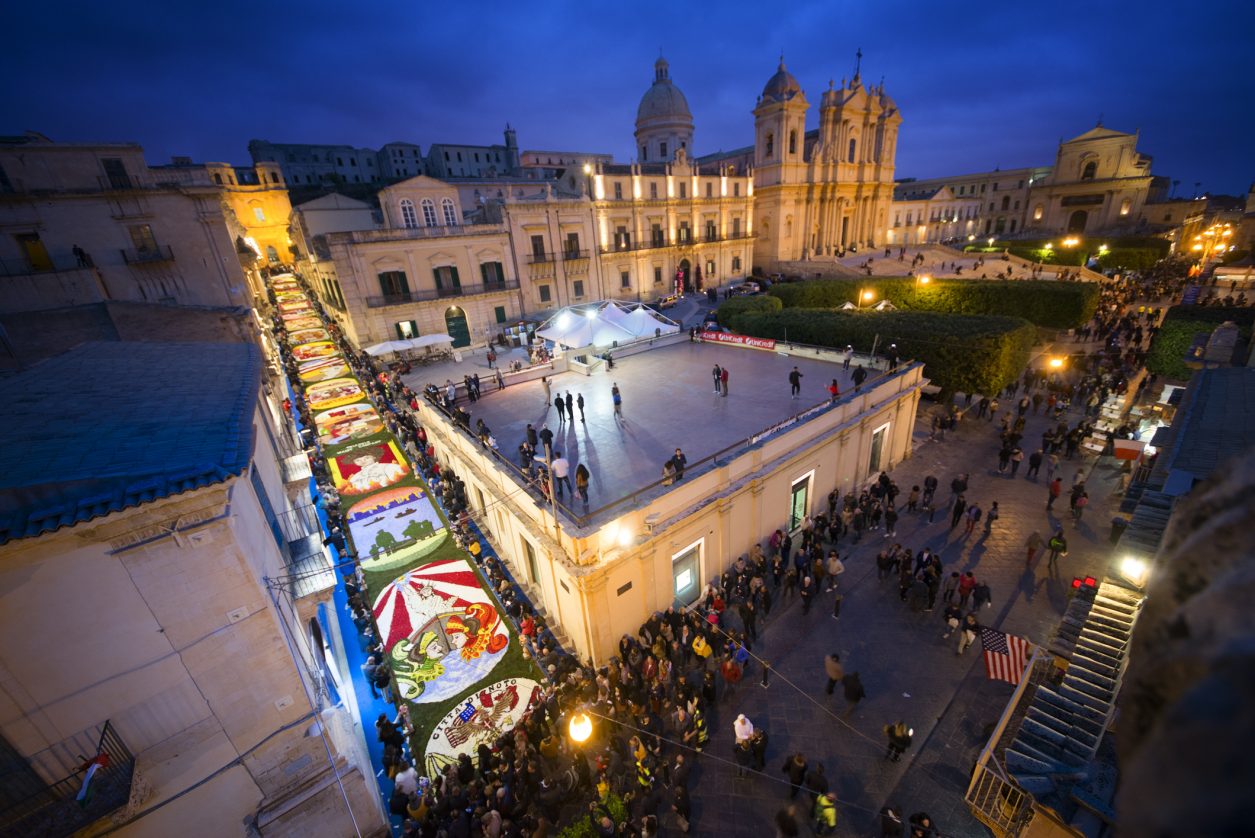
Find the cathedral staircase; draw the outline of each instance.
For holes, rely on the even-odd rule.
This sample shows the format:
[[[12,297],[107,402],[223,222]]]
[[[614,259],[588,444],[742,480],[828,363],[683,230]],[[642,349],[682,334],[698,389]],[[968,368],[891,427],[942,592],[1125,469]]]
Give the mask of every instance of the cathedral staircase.
[[[1050,652],[1069,661],[1065,675],[1059,684],[1042,683],[1037,689],[1013,741],[1006,748],[1003,760],[1007,770],[1021,788],[1036,795],[1053,791],[1056,778],[1083,778],[1115,710],[1134,626],[1144,599],[1143,595],[1105,580],[1095,591],[1082,586],[1072,601],[1050,645]]]

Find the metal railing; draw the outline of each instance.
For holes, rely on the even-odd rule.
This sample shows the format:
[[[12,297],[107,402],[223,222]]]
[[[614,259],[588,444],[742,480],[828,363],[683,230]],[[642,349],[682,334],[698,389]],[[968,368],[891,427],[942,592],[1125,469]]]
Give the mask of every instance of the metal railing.
[[[122,257],[127,264],[149,264],[175,260],[171,246],[166,245],[142,249],[121,249]]]
[[[6,772],[6,806],[0,813],[0,833],[5,835],[46,836],[68,836],[128,803],[135,764],[135,757],[108,720],[96,736],[90,731],[59,744],[57,760],[71,760],[77,766],[71,773],[51,783],[43,783],[29,765],[18,766],[17,772],[25,775],[30,783],[41,783],[43,787],[18,799],[12,781],[13,771]],[[101,766],[94,772],[85,801],[76,801],[92,761],[101,756]]]
[[[588,250],[578,250],[572,249],[562,251],[562,257],[564,261],[568,261],[589,258],[590,254]]]
[[[645,242],[631,243],[616,243],[606,246],[602,246],[598,249],[601,254],[659,249],[664,249],[670,247],[685,247],[689,246],[752,239],[756,236],[751,233],[737,232],[722,236],[711,237],[691,235],[686,239],[678,238],[673,244],[665,239],[659,240],[651,239]]]
[[[334,242],[365,243],[412,239],[435,238],[457,236],[484,235],[507,232],[506,225],[498,223],[469,223],[464,224],[441,226],[430,226],[407,228],[393,228],[381,230],[368,230],[327,233],[328,240]]]
[[[909,368],[915,362],[908,360],[899,361],[899,369],[891,372],[872,366],[869,377],[857,392],[852,389],[841,395],[836,401],[828,400],[799,411],[788,418],[747,436],[704,458],[688,463],[683,471],[686,479],[719,467],[776,434],[784,431],[803,421],[847,403],[873,389],[885,380]],[[625,506],[638,507],[645,495],[670,483],[664,478],[659,478],[619,498],[587,511],[578,513],[561,501],[550,501],[546,495],[545,503],[559,509],[568,520],[583,528],[605,512]],[[533,497],[542,496],[536,479],[528,476],[508,453],[485,447],[483,452],[490,453]],[[438,397],[427,399],[454,427],[459,428],[477,442],[479,438],[468,428],[459,423],[451,412],[446,410]],[[786,345],[791,348],[805,348],[843,357],[842,353],[827,347],[815,347],[777,340],[778,345]],[[627,344],[620,344],[616,352],[656,341],[652,338],[642,338]],[[875,365],[875,358],[856,353],[855,359],[866,359],[867,365]],[[682,333],[672,342],[683,342],[684,337]]]
[[[557,261],[557,254],[553,252],[534,252],[527,255],[526,260],[527,264],[538,264],[551,263]]]
[[[82,270],[89,270],[90,266],[78,264],[78,260],[71,252],[47,254],[48,265],[46,267],[33,265],[28,259],[12,259],[0,260],[0,276],[20,276],[36,274],[49,274]]]
[[[461,285],[449,288],[424,289],[400,293],[366,298],[367,307],[375,308],[441,299],[517,290],[520,283],[516,280],[506,280],[501,282]]]

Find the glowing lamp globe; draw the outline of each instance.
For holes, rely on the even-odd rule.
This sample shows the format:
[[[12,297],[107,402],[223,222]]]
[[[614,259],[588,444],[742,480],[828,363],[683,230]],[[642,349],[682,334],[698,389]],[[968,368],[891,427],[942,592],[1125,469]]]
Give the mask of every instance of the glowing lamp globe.
[[[592,732],[592,723],[590,717],[585,713],[579,713],[572,717],[569,722],[569,734],[572,740],[578,743],[582,743],[588,740]]]

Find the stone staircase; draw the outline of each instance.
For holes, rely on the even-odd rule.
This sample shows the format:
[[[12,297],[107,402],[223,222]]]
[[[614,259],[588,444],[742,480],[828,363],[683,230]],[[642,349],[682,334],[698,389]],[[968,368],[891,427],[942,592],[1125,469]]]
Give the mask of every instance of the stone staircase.
[[[1006,769],[1023,789],[1035,794],[1051,792],[1058,777],[1076,778],[1084,776],[1114,712],[1132,634],[1144,598],[1141,594],[1105,580],[1090,596],[1083,591],[1074,598],[1049,646],[1051,652],[1070,661],[1060,684],[1040,684],[1013,740],[1007,747],[1004,756]]]

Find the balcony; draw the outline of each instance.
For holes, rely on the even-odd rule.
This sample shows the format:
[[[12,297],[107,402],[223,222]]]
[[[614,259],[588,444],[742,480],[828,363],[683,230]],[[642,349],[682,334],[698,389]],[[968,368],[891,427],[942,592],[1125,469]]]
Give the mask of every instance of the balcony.
[[[0,811],[0,834],[13,835],[68,836],[104,817],[128,803],[135,766],[135,757],[107,720],[101,728],[88,730],[24,760],[13,754],[5,773],[4,807]],[[80,804],[76,799],[84,780],[87,760],[97,756],[102,757],[100,766],[93,776],[90,795],[86,803]],[[44,778],[50,776],[60,778],[50,782]]]
[[[599,254],[606,254],[657,249],[662,249],[670,247],[686,247],[732,241],[753,239],[755,235],[741,232],[737,232],[721,237],[691,237],[680,239],[673,243],[668,243],[663,239],[652,239],[648,242],[635,244],[620,243],[598,248]]]
[[[125,263],[130,265],[139,264],[150,264],[174,261],[172,249],[168,245],[150,247],[142,249],[121,249],[121,253]]]
[[[518,280],[507,280],[502,282],[464,285],[447,288],[424,289],[395,294],[365,298],[368,308],[377,308],[468,296],[504,292],[519,289]]]
[[[540,252],[538,253],[532,253],[528,255],[526,260],[527,264],[548,264],[557,261],[557,254],[552,252]]]
[[[326,234],[329,243],[344,242],[357,244],[446,237],[506,234],[507,230],[505,224],[489,223],[387,229],[381,230],[366,230]]]
[[[563,261],[566,262],[582,259],[588,259],[590,254],[588,250],[580,250],[570,249],[563,251],[562,256]]]

